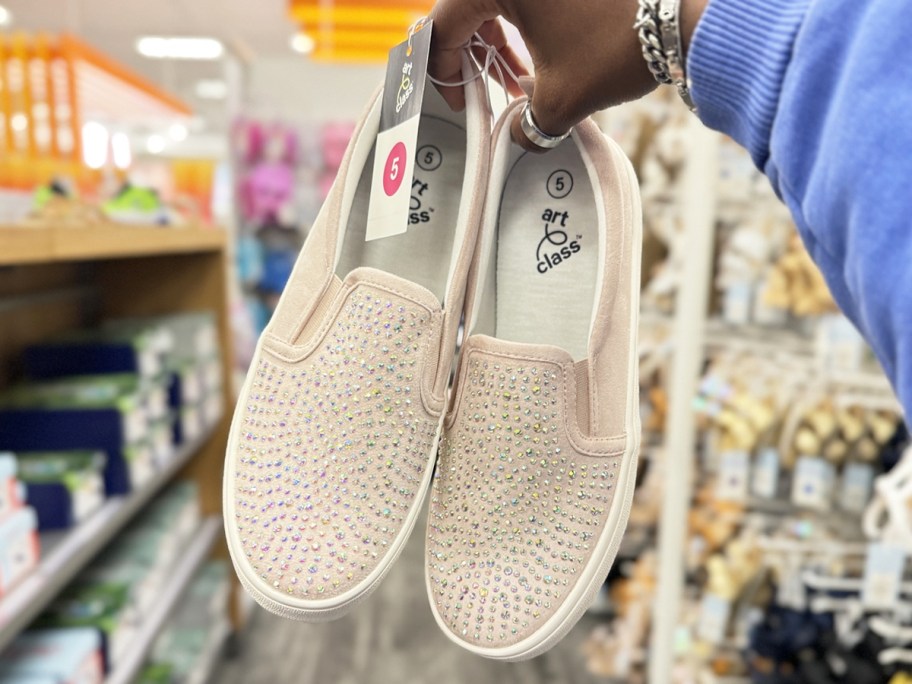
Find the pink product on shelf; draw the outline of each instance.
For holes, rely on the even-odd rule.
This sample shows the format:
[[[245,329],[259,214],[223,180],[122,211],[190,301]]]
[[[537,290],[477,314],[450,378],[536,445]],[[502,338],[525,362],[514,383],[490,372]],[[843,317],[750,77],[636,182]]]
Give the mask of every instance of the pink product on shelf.
[[[38,563],[40,556],[40,544],[38,534],[38,522],[36,512],[30,507],[24,507],[19,509],[0,524],[0,595],[6,594],[30,572]]]
[[[278,122],[266,124],[258,121],[241,118],[235,121],[232,127],[232,148],[237,159],[246,166],[254,166],[263,162],[279,163],[294,167],[299,163],[300,147],[297,133],[291,126]]]
[[[293,201],[294,185],[294,172],[292,168],[282,163],[265,162],[258,165],[246,174],[241,182],[240,193],[240,201],[243,217],[247,222],[258,225],[279,224],[286,209]]]
[[[237,119],[232,126],[232,146],[237,157],[243,164],[253,164],[260,160],[265,146],[265,135],[262,125],[257,122],[244,119]]]
[[[284,124],[274,123],[266,128],[266,139],[263,157],[266,162],[280,162],[289,166],[297,166],[299,159],[299,143],[297,133],[290,127]]]
[[[355,124],[351,122],[332,122],[323,126],[321,144],[324,164],[333,175],[340,166],[349,142],[355,130]]]

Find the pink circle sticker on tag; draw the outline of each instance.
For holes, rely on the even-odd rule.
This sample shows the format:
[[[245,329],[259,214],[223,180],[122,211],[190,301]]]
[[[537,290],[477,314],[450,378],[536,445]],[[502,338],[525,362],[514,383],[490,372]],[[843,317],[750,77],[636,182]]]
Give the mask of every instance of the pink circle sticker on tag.
[[[404,143],[398,142],[393,147],[386,161],[383,174],[383,187],[387,196],[392,196],[398,191],[401,186],[405,168],[406,150]]]

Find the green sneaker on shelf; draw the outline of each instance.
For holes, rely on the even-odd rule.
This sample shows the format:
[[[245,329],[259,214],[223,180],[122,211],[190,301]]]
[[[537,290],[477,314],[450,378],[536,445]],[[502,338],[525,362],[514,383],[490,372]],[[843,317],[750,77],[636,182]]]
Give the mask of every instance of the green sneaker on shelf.
[[[161,200],[157,192],[152,189],[125,184],[116,196],[104,203],[103,208],[106,215],[112,220],[124,223],[137,224],[166,225],[173,223],[170,212]]]

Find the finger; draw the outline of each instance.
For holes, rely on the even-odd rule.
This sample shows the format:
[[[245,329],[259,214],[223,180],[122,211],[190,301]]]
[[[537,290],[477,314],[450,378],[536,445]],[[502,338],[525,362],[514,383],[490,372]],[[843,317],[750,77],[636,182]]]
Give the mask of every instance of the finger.
[[[499,52],[508,67],[510,71],[503,69],[506,83],[504,84],[510,94],[515,97],[519,97],[523,96],[524,92],[518,80],[517,79],[529,76],[529,72],[524,62],[510,46],[506,45]],[[513,76],[518,77],[514,80]]]
[[[501,65],[496,66],[492,63],[489,69],[490,74],[498,80],[511,95],[518,97],[523,94],[518,82],[510,73],[511,70],[516,77],[529,75],[525,65],[508,43],[507,37],[499,20],[495,18],[484,23],[477,32],[482,40],[497,51],[505,64],[509,67],[510,72]],[[480,55],[475,53],[483,65],[487,56],[483,48]]]
[[[448,106],[455,112],[460,112],[465,109],[466,104],[465,95],[465,91],[463,86],[447,86],[434,83],[437,89]],[[456,82],[463,80],[461,71],[448,77],[437,79],[445,83]]]
[[[563,135],[585,117],[585,113],[579,111],[574,94],[574,89],[558,79],[556,86],[547,72],[543,70],[537,77],[531,100],[531,105],[533,120],[540,131],[548,135],[555,136]]]
[[[514,92],[518,86],[502,64],[492,59],[489,53],[490,48],[483,47],[479,45],[474,45],[469,49],[482,70],[487,66],[487,73],[499,84],[516,96],[522,96],[521,89],[518,93]]]
[[[543,153],[548,150],[540,147],[531,141],[526,135],[521,126],[521,122],[522,110],[517,110],[515,115],[511,123],[511,136],[513,141],[518,145],[529,152],[538,153]]]
[[[535,84],[531,97],[531,106],[532,118],[536,126],[541,132],[551,136],[559,136],[566,133],[587,115],[571,105],[572,99],[569,94],[550,90],[548,78],[540,78]],[[543,148],[530,140],[522,128],[521,121],[522,113],[518,112],[511,125],[511,133],[514,141],[526,150],[540,153],[548,150]]]
[[[429,73],[440,81],[449,82],[462,81],[462,63],[463,47],[484,22],[494,18],[491,9],[478,2],[467,2],[463,0],[440,0],[431,11],[430,17],[434,22],[431,49],[429,60]],[[461,110],[465,105],[464,90],[460,87],[438,87],[442,96],[452,109]]]
[[[524,62],[510,46],[507,45],[499,51],[507,65],[512,72],[517,78],[528,77],[530,74]],[[521,97],[524,93],[519,81],[514,79],[508,71],[505,75],[507,81],[506,86],[511,95],[515,97]]]

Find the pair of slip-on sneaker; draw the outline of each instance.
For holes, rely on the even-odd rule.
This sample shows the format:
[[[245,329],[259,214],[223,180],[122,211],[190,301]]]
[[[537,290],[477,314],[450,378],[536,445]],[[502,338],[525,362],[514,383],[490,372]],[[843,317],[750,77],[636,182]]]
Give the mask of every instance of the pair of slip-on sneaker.
[[[543,155],[528,154],[510,141],[510,124],[524,100],[513,101],[490,132],[491,115],[480,78],[465,85],[466,110],[453,113],[431,86],[427,89],[419,132],[409,228],[403,235],[365,241],[373,150],[379,123],[381,93],[376,94],[354,135],[329,196],[303,248],[274,315],[260,341],[234,416],[225,467],[224,502],[229,550],[243,586],[268,610],[289,618],[317,621],[339,617],[376,588],[404,547],[431,489],[426,544],[426,584],[434,616],[450,639],[481,656],[518,661],[546,651],[568,631],[592,602],[614,559],[627,519],[634,486],[639,435],[636,345],[641,234],[640,195],[627,157],[589,121],[581,123],[561,146]],[[460,321],[466,328],[451,392],[449,388]]]

